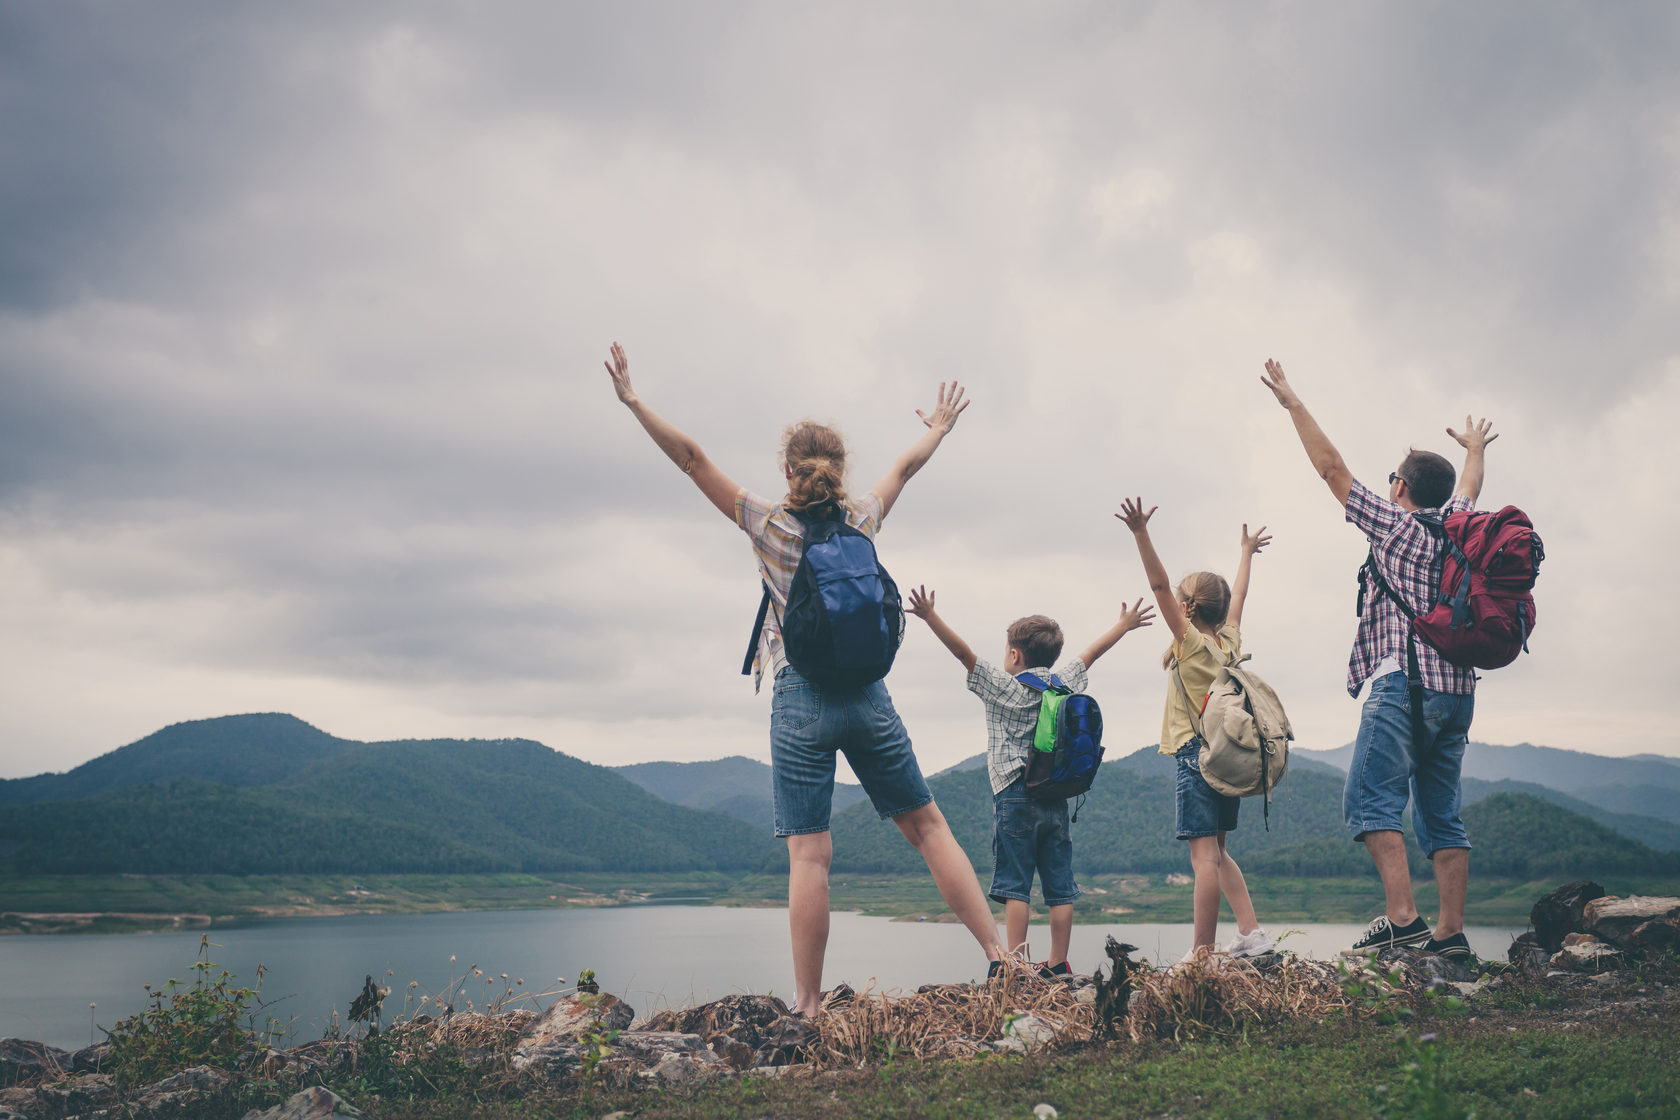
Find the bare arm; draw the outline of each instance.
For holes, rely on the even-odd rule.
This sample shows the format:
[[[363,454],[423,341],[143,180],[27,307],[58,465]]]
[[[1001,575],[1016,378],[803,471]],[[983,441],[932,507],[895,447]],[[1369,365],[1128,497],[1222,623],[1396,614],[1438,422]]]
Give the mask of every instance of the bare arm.
[[[1345,506],[1354,479],[1341,456],[1287,382],[1281,365],[1269,359],[1265,366],[1267,373],[1261,377],[1262,383],[1273,392],[1279,404],[1288,410],[1304,448],[1315,470],[1327,484],[1340,505]]]
[[[965,641],[957,635],[934,609],[935,594],[922,587],[910,591],[907,610],[912,614],[926,622],[934,634],[963,665],[965,672],[972,672],[977,661],[977,657]]]
[[[1098,659],[1112,648],[1124,635],[1132,630],[1152,625],[1155,607],[1144,607],[1141,598],[1129,607],[1123,607],[1120,618],[1115,625],[1101,635],[1079,656],[1087,670]]]
[[[632,388],[625,351],[614,341],[611,350],[611,360],[605,363],[619,400],[625,404],[660,449],[692,480],[711,503],[733,523],[736,517],[735,506],[740,487],[709,459],[696,442],[645,405]]]
[[[1464,433],[1456,432],[1449,427],[1446,432],[1466,449],[1465,463],[1455,492],[1458,496],[1467,497],[1472,505],[1476,504],[1483,484],[1485,469],[1485,447],[1499,437],[1491,431],[1491,422],[1485,419],[1474,421],[1467,415]]]
[[[1266,527],[1262,526],[1251,536],[1245,523],[1242,528],[1241,554],[1232,592],[1232,599],[1228,615],[1228,624],[1240,629],[1244,606],[1249,587],[1252,558],[1273,539],[1265,533]]]
[[[1133,533],[1151,590],[1159,607],[1161,619],[1166,622],[1176,641],[1182,637],[1189,623],[1148,534],[1147,523],[1159,506],[1143,511],[1140,498],[1123,500],[1123,512],[1116,515]]]
[[[949,394],[946,382],[940,382],[936,407],[930,415],[917,410],[917,415],[929,429],[893,465],[886,474],[872,489],[881,500],[883,519],[892,508],[906,483],[927,463],[970,402],[963,400],[964,392],[958,382],[949,383]]]

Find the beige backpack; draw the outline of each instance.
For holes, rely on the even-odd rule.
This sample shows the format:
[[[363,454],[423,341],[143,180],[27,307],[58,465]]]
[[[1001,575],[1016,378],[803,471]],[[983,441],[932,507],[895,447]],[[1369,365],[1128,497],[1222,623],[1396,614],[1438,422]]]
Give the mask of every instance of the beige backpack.
[[[1205,704],[1199,706],[1191,700],[1175,658],[1171,666],[1194,730],[1203,743],[1197,759],[1205,782],[1218,793],[1240,797],[1265,795],[1268,818],[1271,793],[1283,778],[1288,764],[1288,742],[1294,737],[1290,723],[1274,690],[1254,672],[1242,667],[1250,656],[1245,654],[1222,666],[1215,676]],[[1218,648],[1209,646],[1218,656]]]

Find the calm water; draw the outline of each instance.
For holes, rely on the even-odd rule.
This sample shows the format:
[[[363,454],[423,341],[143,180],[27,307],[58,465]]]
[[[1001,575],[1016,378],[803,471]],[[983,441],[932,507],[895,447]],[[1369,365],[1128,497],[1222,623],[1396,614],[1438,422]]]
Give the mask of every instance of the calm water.
[[[439,992],[475,964],[498,984],[486,989],[483,978],[468,985],[465,997],[482,1006],[483,993],[499,991],[499,973],[525,980],[526,991],[554,989],[557,976],[573,982],[581,968],[594,968],[604,989],[625,998],[640,1014],[737,992],[773,992],[791,998],[792,975],[786,911],[689,906],[272,920],[216,929],[211,959],[253,984],[259,962],[268,967],[262,994],[280,1020],[293,1019],[297,1041],[318,1037],[335,1008],[342,1014],[370,973],[393,988],[386,1013],[399,1010],[411,980],[416,992]],[[98,1025],[109,1026],[144,1007],[143,983],[189,978],[201,935],[197,932],[0,938],[0,1036],[38,1039],[68,1049],[89,1044],[91,1013]],[[984,974],[984,958],[960,925],[894,922],[842,912],[834,915],[825,974],[825,987],[843,979],[860,989],[873,978],[879,987],[911,989],[928,982],[968,981]],[[1192,939],[1190,926],[1149,924],[1075,925],[1070,956],[1076,970],[1089,971],[1103,962],[1103,939],[1110,933],[1158,961],[1177,959]],[[1271,928],[1300,930],[1284,943],[1304,955],[1330,957],[1364,929],[1359,924],[1283,924]],[[1515,929],[1473,927],[1466,932],[1474,949],[1485,958],[1502,959]],[[1049,949],[1047,927],[1031,928],[1035,956]],[[1221,925],[1222,941],[1236,932]]]

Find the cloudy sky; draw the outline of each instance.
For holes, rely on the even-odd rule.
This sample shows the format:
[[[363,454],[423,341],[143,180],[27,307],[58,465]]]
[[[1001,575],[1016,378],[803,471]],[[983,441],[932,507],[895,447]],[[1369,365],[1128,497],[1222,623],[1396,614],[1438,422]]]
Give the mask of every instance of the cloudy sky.
[[[928,583],[950,622],[990,657],[1011,618],[1040,610],[1060,618],[1076,649],[1147,588],[1128,533],[1112,517],[1123,494],[1161,503],[1154,536],[1170,570],[1234,570],[1240,524],[1269,524],[1277,543],[1258,559],[1245,630],[1255,663],[1285,698],[1303,747],[1350,741],[1359,709],[1341,687],[1363,540],[1340,516],[1257,374],[1275,356],[1361,478],[1378,486],[1410,445],[1461,456],[1443,430],[1473,412],[1496,422],[1483,504],[1526,508],[1547,542],[1533,655],[1483,681],[1473,734],[1485,741],[1678,756],[1666,643],[1680,625],[1672,436],[1680,392],[1680,10],[1669,4],[423,4],[0,4],[0,612],[0,777],[66,769],[173,722],[238,712],[283,710],[347,738],[527,736],[599,763],[768,755],[768,700],[736,673],[759,594],[746,541],[668,464],[614,398],[601,362],[614,338],[626,345],[639,391],[746,486],[775,491],[779,427],[810,415],[846,433],[860,490],[915,438],[941,379],[961,379],[975,403],[887,521],[880,548],[900,583]],[[983,749],[982,719],[955,663],[915,621],[890,683],[929,771]],[[1093,673],[1114,751],[1154,742],[1165,692],[1161,627],[1129,636]]]

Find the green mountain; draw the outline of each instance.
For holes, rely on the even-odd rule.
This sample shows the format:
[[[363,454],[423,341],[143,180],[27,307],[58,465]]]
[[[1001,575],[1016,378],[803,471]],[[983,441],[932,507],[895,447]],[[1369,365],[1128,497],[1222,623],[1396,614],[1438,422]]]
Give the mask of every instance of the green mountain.
[[[703,762],[651,762],[615,767],[615,771],[663,800],[691,808],[721,812],[768,830],[773,829],[774,815],[771,769],[764,763],[741,756],[732,756]],[[837,811],[865,800],[867,796],[859,785],[838,782],[834,784],[833,809]]]
[[[1680,851],[1680,824],[1651,816],[1613,812],[1597,805],[1533,783],[1511,781],[1489,782],[1467,777],[1462,784],[1464,804],[1471,805],[1497,793],[1523,793],[1562,807],[1659,851]]]
[[[425,871],[709,870],[757,868],[776,850],[766,831],[721,814],[668,804],[610,770],[523,740],[362,743],[335,739],[337,750],[291,769],[282,780],[243,787],[172,774],[160,782],[108,789],[94,796],[0,806],[0,867],[15,873],[111,872],[252,874],[298,871],[361,873]],[[173,727],[143,741],[162,759],[193,756],[171,737],[183,727],[190,747],[208,737],[232,754],[262,750],[273,722],[235,717]],[[160,764],[150,760],[131,772],[156,772]],[[253,727],[257,740],[242,738]]]
[[[1680,872],[1680,855],[1658,852],[1567,810],[1527,794],[1503,792],[1467,808],[1464,815],[1475,849],[1473,866],[1483,874],[1561,875],[1666,874]],[[1185,847],[1173,839],[1174,774],[1171,764],[1151,747],[1104,765],[1073,828],[1076,871],[1085,873],[1185,871],[1189,867]],[[1371,866],[1362,848],[1348,840],[1341,819],[1342,778],[1316,769],[1293,770],[1274,796],[1269,829],[1263,826],[1258,799],[1244,803],[1240,828],[1230,836],[1229,849],[1247,872],[1295,876],[1364,875]],[[834,869],[861,873],[920,870],[922,861],[888,822],[879,822],[866,805],[834,815]],[[961,845],[979,868],[991,864],[992,808],[985,772],[959,769],[930,779],[929,785]],[[1413,847],[1413,863],[1419,872],[1427,870],[1427,860]],[[1532,844],[1532,834],[1549,832],[1560,839]]]
[[[112,790],[184,778],[236,787],[260,786],[283,780],[315,762],[332,757],[357,744],[328,734],[292,716],[274,713],[229,716],[172,725],[66,772],[0,781],[0,805],[87,798]]]

